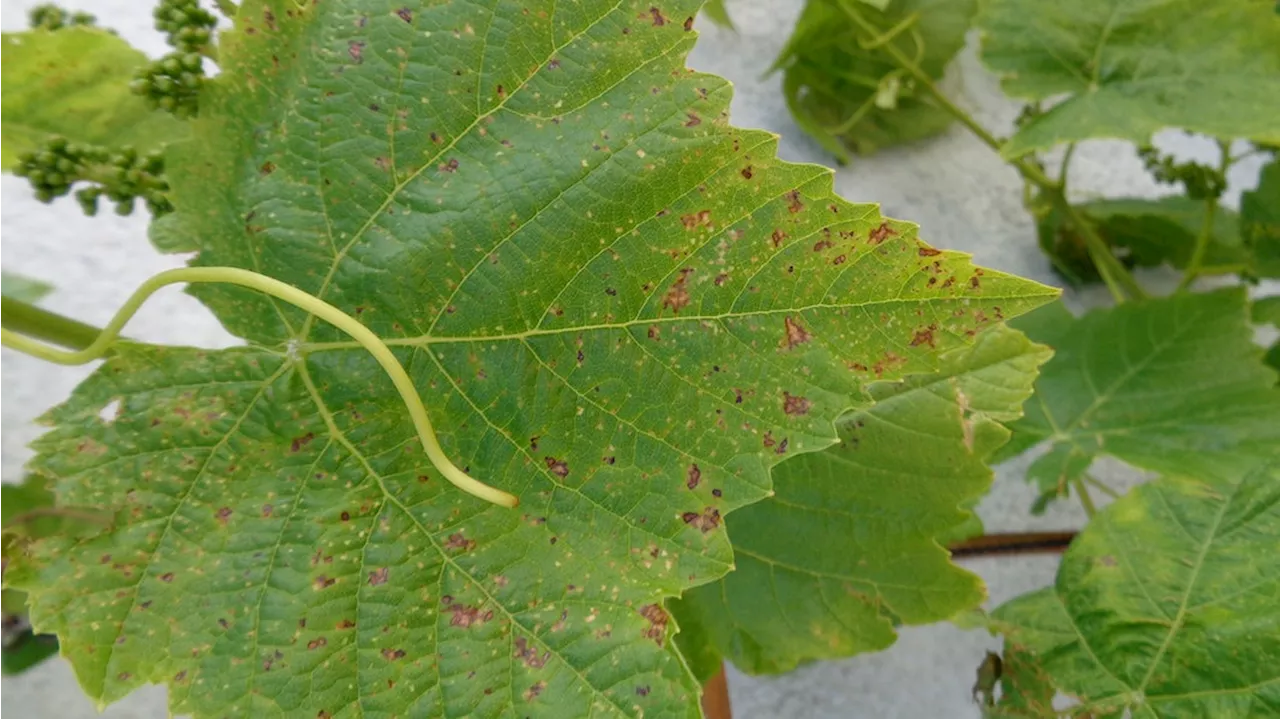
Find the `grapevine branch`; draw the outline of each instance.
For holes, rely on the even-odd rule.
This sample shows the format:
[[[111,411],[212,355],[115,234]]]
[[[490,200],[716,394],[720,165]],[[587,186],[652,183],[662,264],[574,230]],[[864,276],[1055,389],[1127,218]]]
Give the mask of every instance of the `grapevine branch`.
[[[180,283],[215,283],[236,285],[259,291],[300,308],[330,323],[350,336],[374,357],[390,377],[406,406],[428,458],[437,470],[462,491],[500,506],[511,508],[519,504],[518,498],[476,480],[457,467],[444,452],[435,434],[421,398],[403,366],[382,339],[345,312],[304,291],[275,279],[243,269],[226,267],[188,267],[162,272],[145,281],[128,299],[106,326],[86,347],[71,351],[55,349],[8,328],[0,329],[0,344],[56,364],[79,365],[101,358],[107,353],[125,325],[149,297],[164,286]],[[3,317],[10,317],[7,308]]]

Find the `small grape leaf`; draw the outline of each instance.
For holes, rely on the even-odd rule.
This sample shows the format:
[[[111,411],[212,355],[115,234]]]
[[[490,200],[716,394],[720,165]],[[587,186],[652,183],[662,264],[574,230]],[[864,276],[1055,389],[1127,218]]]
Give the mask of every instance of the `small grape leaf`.
[[[1027,648],[1007,639],[1001,654],[1001,674],[999,678],[1000,691],[997,699],[988,695],[983,707],[983,716],[987,719],[1048,719],[1055,716],[1053,701],[1056,690],[1051,679],[1039,665],[1035,657]]]
[[[1171,196],[1155,200],[1126,198],[1091,201],[1076,206],[1093,222],[1099,235],[1114,249],[1126,267],[1152,267],[1168,265],[1181,269],[1188,267],[1199,234],[1202,230],[1207,209],[1205,203],[1182,196]],[[1209,242],[1202,266],[1204,274],[1256,274],[1256,264],[1250,248],[1242,241],[1238,214],[1220,205],[1215,211]],[[1052,212],[1039,225],[1041,245],[1063,262],[1072,262],[1074,278],[1091,282],[1099,279],[1082,237],[1063,221],[1061,212]]]
[[[1012,600],[993,612],[993,624],[1007,636],[1006,647],[1032,655],[1033,664],[1017,675],[1041,677],[1029,685],[1034,696],[1006,691],[1000,706],[1049,709],[1043,713],[1013,712],[997,716],[1059,717],[1044,702],[1043,676],[1080,703],[1066,711],[1073,716],[1192,717],[1236,718],[1273,716],[1280,708],[1280,613],[1276,601],[1280,584],[1280,465],[1272,463],[1259,466],[1234,481],[1168,476],[1139,487],[1100,512],[1079,535],[1064,556],[1055,585]]]
[[[773,67],[784,71],[784,95],[796,123],[843,163],[850,160],[850,153],[869,154],[881,148],[934,136],[948,128],[953,118],[916,89],[883,49],[864,49],[858,42],[868,36],[852,20],[839,2],[813,0],[807,4],[792,35]],[[893,42],[917,59],[917,64],[934,79],[940,78],[949,62],[964,45],[965,34],[976,8],[976,0],[901,0],[874,2],[859,0],[860,13],[886,32],[913,14],[919,14],[910,31],[901,33]]]
[[[34,303],[48,295],[54,288],[48,283],[21,275],[2,271],[0,275],[0,295],[27,303]]]
[[[1274,456],[1280,443],[1280,390],[1275,389],[1275,373],[1258,361],[1262,350],[1254,344],[1245,290],[1235,288],[1203,294],[1181,294],[1094,311],[1076,320],[1061,306],[1012,323],[1032,338],[1054,347],[1055,356],[1043,369],[1023,418],[1012,424],[1014,438],[997,455],[1006,459],[1046,440],[1053,443],[1049,453],[1033,464],[1029,473],[1047,493],[1065,492],[1067,482],[1083,473],[1094,458],[1107,454],[1139,467],[1160,472],[1194,472],[1198,476],[1233,476],[1262,458]]]
[[[103,29],[77,26],[53,31],[41,29],[0,35],[3,56],[0,71],[4,89],[0,104],[2,147],[0,154],[0,169],[12,169],[21,153],[39,148],[50,136],[61,135],[71,141],[116,147],[130,144],[140,151],[154,149],[186,136],[188,128],[168,113],[150,110],[143,99],[130,93],[129,84],[136,69],[147,62],[146,56],[119,37]]]
[[[280,713],[301,716],[697,716],[697,684],[673,647],[665,600],[726,573],[733,561],[723,518],[770,492],[769,469],[784,458],[833,445],[836,418],[864,402],[864,383],[935,369],[939,354],[966,344],[978,329],[1047,302],[1057,291],[971,265],[919,242],[915,228],[834,196],[830,170],[778,161],[775,136],[728,125],[729,83],[684,68],[697,2],[472,5],[359,1],[306,4],[246,0],[218,48],[222,73],[204,89],[192,141],[170,149],[169,177],[183,233],[201,250],[194,264],[244,266],[276,277],[337,305],[389,341],[423,394],[444,450],[472,475],[521,497],[517,511],[485,504],[449,486],[425,461],[398,395],[368,352],[299,311],[242,289],[202,285],[191,290],[250,347],[223,351],[123,347],[53,413],[33,466],[54,479],[60,501],[114,507],[121,521],[115,530],[76,545],[45,540],[22,585],[32,590],[32,622],[56,633],[88,694],[105,704],[148,682],[168,684],[172,711],[197,717]],[[112,422],[97,415],[112,400],[122,408]]]
[[[707,0],[702,7],[702,12],[704,16],[717,26],[729,29],[735,29],[727,8],[727,0]]]
[[[979,577],[953,564],[936,538],[966,522],[969,512],[963,509],[987,491],[993,475],[983,460],[1010,437],[1002,423],[1016,418],[1050,350],[1001,325],[982,334],[975,345],[947,355],[937,373],[871,387],[876,404],[840,420],[840,445],[786,461],[773,471],[775,496],[737,512],[730,530],[737,569],[720,581],[693,589],[672,607],[680,625],[697,624],[727,658],[748,673],[782,673],[808,660],[837,658],[887,648],[895,639],[894,625],[937,622],[981,603],[986,591]]]
[[[1273,296],[1256,300],[1252,307],[1252,320],[1255,324],[1268,325],[1280,330],[1280,296]],[[1264,356],[1264,362],[1275,369],[1280,370],[1280,338],[1272,343]]]
[[[1258,185],[1254,190],[1241,193],[1241,230],[1244,241],[1256,257],[1256,271],[1259,277],[1280,278],[1280,162],[1273,159],[1261,168]]]
[[[1280,127],[1274,119],[1280,115],[1280,19],[1272,4],[1250,0],[1087,0],[1050,4],[1032,0],[990,0],[984,3],[975,22],[983,31],[982,60],[994,72],[1003,77],[1002,86],[1009,95],[1030,100],[1065,99],[1021,127],[1004,145],[1001,153],[1010,158],[1048,149],[1060,143],[1103,137],[1143,142],[1161,128],[1176,127],[1225,139],[1244,138],[1272,142],[1280,141]]]

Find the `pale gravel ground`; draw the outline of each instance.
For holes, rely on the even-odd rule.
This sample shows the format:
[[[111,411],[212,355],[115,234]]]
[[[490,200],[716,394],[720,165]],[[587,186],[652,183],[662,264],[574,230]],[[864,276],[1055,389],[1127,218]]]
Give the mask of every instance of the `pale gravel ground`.
[[[886,214],[916,221],[932,245],[974,253],[977,263],[1054,284],[1058,283],[1034,242],[1034,228],[1021,206],[1019,178],[973,137],[958,128],[933,141],[863,159],[836,173],[836,190],[851,200],[880,202]],[[753,678],[731,671],[730,686],[736,716],[742,719],[787,719],[979,717],[969,698],[975,668],[986,650],[999,644],[991,636],[941,625],[905,629],[895,647],[878,654],[816,664],[779,678]],[[84,218],[70,198],[49,207],[35,202],[21,179],[0,177],[0,223],[4,268],[54,282],[60,288],[45,303],[50,309],[102,325],[138,284],[157,271],[180,265],[180,258],[157,255],[146,242],[144,213],[121,219],[106,211],[97,219]],[[768,129],[782,135],[780,155],[792,161],[830,163],[829,158],[793,126],[781,97],[779,77],[761,77],[783,44],[802,5],[798,1],[730,0],[736,34],[700,21],[701,38],[689,65],[730,78],[737,87],[731,115],[735,125]],[[2,352],[3,478],[16,481],[32,452],[25,446],[42,432],[32,420],[68,395],[89,369],[55,367],[6,350]],[[1,684],[2,709],[20,717],[74,719],[98,716],[127,719],[166,716],[164,689],[149,686],[99,714],[80,692],[68,665],[59,660]],[[152,341],[218,347],[235,342],[194,298],[171,289],[146,305],[130,325],[130,336]],[[1056,506],[1042,519],[1026,512],[1034,496],[1022,479],[1029,457],[998,467],[995,489],[978,510],[990,531],[1076,528],[1084,516],[1075,505]],[[1073,185],[1084,194],[1151,196],[1159,193],[1127,143],[1095,142],[1080,146],[1073,164]],[[970,47],[948,83],[982,123],[999,133],[1009,129],[1018,108],[1001,97],[995,80],[982,69]],[[989,585],[990,606],[1053,582],[1055,558],[981,559],[968,563]],[[154,56],[166,51],[162,39],[151,29],[151,3],[125,0],[81,0],[64,4],[95,12],[134,44]],[[1158,137],[1160,146],[1184,155],[1213,160],[1213,144],[1171,133]],[[3,0],[0,23],[4,30],[22,29],[31,0]],[[1236,205],[1240,191],[1256,183],[1257,161],[1234,167],[1227,202]],[[1097,474],[1121,487],[1137,480],[1135,474],[1113,463],[1103,463]],[[1067,297],[1074,308],[1097,306],[1105,297],[1097,292]],[[1152,283],[1167,284],[1167,277],[1151,276]]]

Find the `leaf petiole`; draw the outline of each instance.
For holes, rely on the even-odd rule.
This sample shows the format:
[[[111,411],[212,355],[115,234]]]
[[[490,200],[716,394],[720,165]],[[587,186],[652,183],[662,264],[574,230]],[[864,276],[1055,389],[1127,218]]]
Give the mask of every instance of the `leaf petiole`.
[[[0,344],[57,364],[80,365],[101,358],[110,348],[124,326],[151,295],[165,286],[180,283],[216,283],[236,285],[259,291],[300,308],[330,323],[350,336],[374,357],[390,377],[406,406],[428,457],[434,466],[445,478],[464,492],[498,505],[510,508],[518,505],[519,498],[473,479],[451,462],[439,444],[420,396],[402,365],[382,339],[343,311],[304,291],[270,277],[239,268],[221,267],[188,267],[161,272],[145,281],[128,299],[102,331],[83,349],[69,351],[52,348],[7,328],[0,329]]]

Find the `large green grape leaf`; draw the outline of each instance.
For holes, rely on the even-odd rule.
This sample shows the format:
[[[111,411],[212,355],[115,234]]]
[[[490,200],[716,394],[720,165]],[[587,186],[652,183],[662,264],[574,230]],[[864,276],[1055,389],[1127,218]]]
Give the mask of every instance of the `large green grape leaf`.
[[[973,347],[958,350],[944,359],[937,373],[870,388],[876,403],[839,421],[841,443],[824,451],[793,458],[774,469],[775,496],[736,513],[730,528],[737,569],[720,581],[693,589],[673,607],[680,624],[695,624],[733,664],[750,673],[781,673],[807,660],[836,658],[887,648],[896,638],[894,625],[938,622],[981,603],[987,593],[979,577],[951,563],[936,538],[966,522],[970,505],[989,488],[992,475],[984,460],[1010,437],[1002,423],[1017,418],[1049,350],[1013,330],[1001,327],[983,333]]]
[[[1005,157],[1016,157],[1061,143],[1100,137],[1145,141],[1158,130],[1171,126],[1227,139],[1240,137],[1271,142],[1280,141],[1280,61],[1280,17],[1271,3],[1254,0],[1086,0],[1051,4],[1036,0],[986,0],[975,22],[983,31],[982,59],[988,67],[1003,77],[1003,88],[1012,96],[1033,100],[1063,100],[1021,127],[1001,148]]]
[[[53,291],[53,286],[45,282],[14,273],[4,272],[0,276],[0,295],[27,303],[35,303]]]
[[[850,153],[868,154],[880,148],[933,136],[947,129],[953,118],[924,95],[881,47],[866,48],[859,44],[873,39],[852,20],[850,12],[860,13],[865,19],[886,32],[915,15],[909,31],[900,33],[893,42],[934,78],[940,78],[947,65],[964,44],[965,34],[976,8],[976,0],[887,0],[883,2],[811,0],[806,6],[791,37],[773,66],[784,71],[783,89],[788,105],[798,125],[843,162],[850,160]]]
[[[671,644],[666,599],[725,574],[733,559],[722,521],[729,512],[770,493],[769,468],[785,458],[834,444],[836,418],[864,402],[863,384],[929,370],[982,327],[1046,302],[1056,291],[971,265],[917,241],[915,227],[834,197],[828,169],[778,162],[774,136],[728,126],[729,84],[684,68],[696,3],[447,5],[328,2],[303,6],[246,1],[218,50],[223,71],[202,96],[192,142],[173,148],[169,173],[183,236],[202,249],[195,263],[254,268],[323,297],[388,339],[422,392],[445,451],[472,474],[522,498],[517,511],[487,505],[451,487],[425,461],[400,399],[370,356],[331,328],[248,291],[200,285],[194,291],[249,348],[225,351],[125,348],[54,412],[34,466],[55,478],[60,500],[118,508],[118,528],[75,546],[45,541],[21,584],[32,589],[34,624],[56,632],[88,693],[106,703],[149,681],[169,684],[173,712],[195,715],[696,716],[697,685]],[[98,415],[113,399],[121,404],[114,422]]]
[[[1280,278],[1280,162],[1273,159],[1262,167],[1257,188],[1241,194],[1241,232],[1245,242],[1256,257],[1257,274],[1262,277]]]
[[[1089,201],[1076,206],[1093,222],[1096,231],[1111,246],[1116,248],[1125,266],[1153,267],[1167,264],[1180,269],[1188,267],[1199,234],[1202,230],[1207,209],[1204,202],[1179,195],[1157,199],[1121,198]],[[1041,247],[1053,258],[1056,267],[1074,283],[1095,282],[1101,279],[1089,255],[1084,239],[1056,208],[1046,211],[1037,223]],[[1257,264],[1250,247],[1242,240],[1239,215],[1220,205],[1216,209],[1202,269],[1205,274],[1256,274]]]
[[[131,93],[128,86],[136,69],[147,62],[147,58],[121,38],[100,28],[68,27],[53,31],[41,29],[0,35],[3,54],[2,69],[3,92],[0,167],[10,170],[21,153],[38,148],[49,136],[60,135],[76,142],[113,146],[131,145],[140,150],[153,149],[185,136],[188,128],[170,114],[151,110],[141,98]]]
[[[1045,676],[1061,691],[1079,702],[1068,711],[1071,716],[1120,717],[1208,717],[1227,719],[1275,716],[1280,709],[1280,553],[1280,464],[1261,465],[1235,481],[1203,480],[1171,475],[1137,488],[1098,514],[1078,536],[1064,557],[1054,586],[1015,599],[994,611],[994,624],[1006,634],[1009,649],[1034,657],[1018,674]],[[1016,695],[1007,702],[1024,710],[1001,716],[1059,716],[1041,701],[1028,702]],[[1039,696],[1042,681],[1022,682]]]
[[[1048,497],[1064,495],[1071,482],[1082,475],[1096,457],[1107,454],[1139,467],[1166,473],[1187,472],[1202,476],[1235,476],[1260,459],[1280,456],[1280,391],[1274,387],[1276,374],[1259,361],[1262,350],[1254,344],[1245,290],[1237,288],[1202,294],[1181,294],[1094,311],[1077,320],[1058,304],[1014,323],[1032,338],[1054,347],[1055,356],[1043,369],[1023,418],[1013,424],[1014,438],[1000,453],[1005,458],[1044,441],[1052,442],[1049,452],[1031,465],[1028,475]]]

